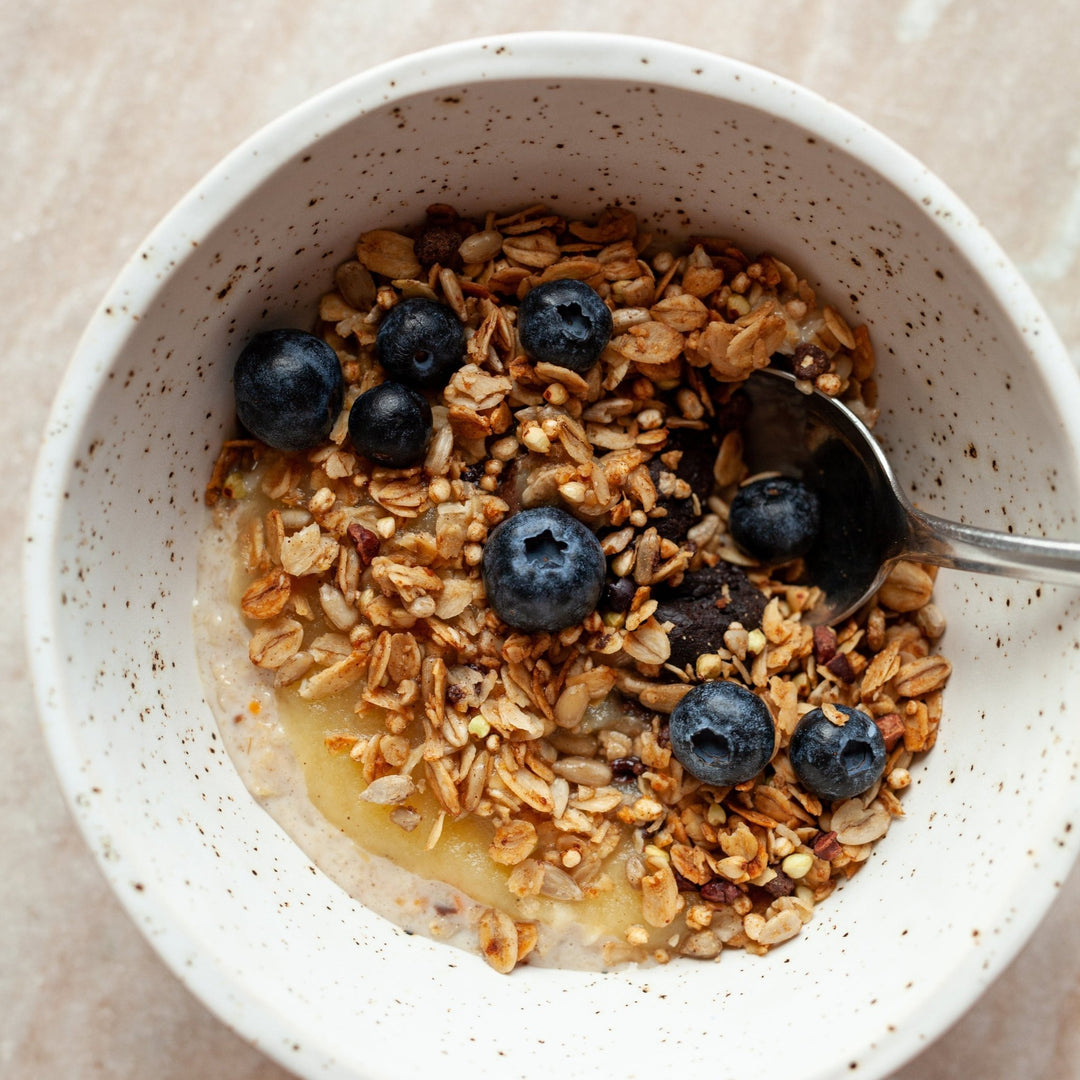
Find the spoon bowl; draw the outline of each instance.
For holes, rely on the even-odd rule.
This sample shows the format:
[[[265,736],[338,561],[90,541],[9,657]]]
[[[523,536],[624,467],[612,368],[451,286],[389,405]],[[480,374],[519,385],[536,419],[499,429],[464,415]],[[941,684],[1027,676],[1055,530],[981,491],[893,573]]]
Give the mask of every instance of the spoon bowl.
[[[805,390],[790,373],[768,368],[754,373],[743,386],[753,410],[743,432],[745,462],[751,475],[771,471],[802,481],[818,495],[822,519],[816,540],[804,559],[808,579],[821,588],[824,596],[807,618],[815,624],[839,622],[868,602],[898,561],[907,559],[955,569],[1080,586],[1080,542],[1021,537],[975,527],[923,513],[912,506],[901,489],[880,446],[864,423],[845,404],[815,389]]]

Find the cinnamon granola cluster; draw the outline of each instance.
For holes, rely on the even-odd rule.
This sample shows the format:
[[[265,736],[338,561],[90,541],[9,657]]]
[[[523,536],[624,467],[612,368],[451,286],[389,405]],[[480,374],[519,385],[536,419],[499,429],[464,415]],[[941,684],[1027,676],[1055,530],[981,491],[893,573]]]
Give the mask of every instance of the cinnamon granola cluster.
[[[245,438],[226,443],[207,493],[211,503],[248,507],[241,558],[250,580],[240,602],[251,629],[250,661],[305,701],[342,701],[361,723],[328,733],[325,748],[355,761],[358,797],[379,806],[405,832],[419,827],[419,797],[433,796],[439,809],[425,843],[435,847],[445,822],[468,815],[487,823],[488,858],[505,879],[506,905],[485,910],[476,925],[480,949],[495,970],[509,971],[542,943],[541,903],[572,903],[625,886],[640,894],[640,915],[604,945],[606,961],[716,957],[725,946],[761,952],[796,935],[839,881],[855,872],[898,815],[912,757],[934,745],[950,663],[932,651],[945,626],[931,599],[933,568],[900,563],[869,607],[841,626],[812,628],[802,620],[819,595],[797,561],[768,571],[736,549],[726,529],[729,502],[744,476],[738,387],[754,371],[774,363],[850,405],[868,425],[877,419],[873,352],[864,326],[852,328],[787,265],[768,253],[752,258],[721,238],[693,237],[676,250],[657,248],[629,210],[608,208],[596,223],[570,220],[541,206],[471,222],[439,205],[416,230],[366,232],[320,304],[318,331],[339,356],[346,388],[341,413],[326,442],[307,453],[282,453]],[[508,514],[538,505],[558,505],[595,531],[608,562],[608,584],[597,611],[561,633],[523,633],[505,626],[486,602],[480,568],[486,537]],[[384,380],[373,349],[384,313],[411,296],[448,304],[466,329],[466,356],[445,387],[429,395],[434,431],[423,463],[403,470],[375,465],[356,452],[348,437],[348,410],[361,394]],[[665,718],[695,683],[735,679],[762,697],[776,724],[776,752],[760,775],[728,789],[697,781],[671,754]],[[888,753],[883,780],[860,796],[825,805],[798,783],[785,750],[801,715],[834,705],[857,706],[876,720]],[[586,282],[611,308],[614,332],[597,365],[585,374],[526,357],[516,330],[517,304],[535,285],[565,277]],[[698,623],[719,620],[704,651]],[[694,580],[714,583],[706,597],[686,591]],[[688,627],[670,616],[692,604]]]

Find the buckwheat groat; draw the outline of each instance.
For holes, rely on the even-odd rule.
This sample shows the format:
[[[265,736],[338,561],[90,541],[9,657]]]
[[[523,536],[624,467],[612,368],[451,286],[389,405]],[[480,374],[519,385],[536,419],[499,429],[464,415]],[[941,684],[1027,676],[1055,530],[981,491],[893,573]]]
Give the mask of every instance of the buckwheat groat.
[[[288,755],[307,783],[294,797],[374,855],[387,857],[414,875],[380,910],[435,937],[467,934],[494,969],[506,973],[522,962],[580,965],[717,957],[725,947],[761,952],[796,935],[838,883],[856,872],[897,816],[914,757],[934,745],[949,662],[933,651],[945,625],[931,601],[934,569],[902,563],[857,620],[814,629],[802,620],[820,595],[796,555],[815,520],[801,511],[797,541],[760,498],[740,520],[741,548],[728,530],[730,504],[748,477],[740,433],[754,420],[738,387],[754,371],[773,363],[846,402],[871,426],[877,417],[874,358],[866,328],[850,326],[783,261],[706,236],[658,249],[630,211],[611,207],[594,223],[568,219],[542,206],[471,220],[439,205],[415,229],[366,232],[321,302],[314,328],[341,365],[341,406],[327,437],[310,449],[278,451],[252,438],[226,443],[207,492],[221,534],[233,535],[238,607],[263,711],[221,710],[233,752],[272,771]],[[356,403],[381,386],[387,400],[374,435]],[[201,599],[229,602],[218,574]],[[754,546],[757,521],[772,531]]]

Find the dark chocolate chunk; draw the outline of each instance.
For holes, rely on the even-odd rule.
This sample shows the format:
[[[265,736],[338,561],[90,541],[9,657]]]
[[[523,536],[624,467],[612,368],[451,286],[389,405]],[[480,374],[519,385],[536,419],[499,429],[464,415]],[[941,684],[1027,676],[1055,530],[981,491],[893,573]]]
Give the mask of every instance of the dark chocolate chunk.
[[[723,635],[732,622],[738,621],[747,629],[759,628],[766,603],[765,597],[750,581],[740,568],[722,561],[714,566],[685,574],[679,586],[657,586],[652,592],[659,602],[655,615],[660,623],[668,621],[674,624],[668,634],[671,648],[669,663],[680,668],[694,664],[702,653],[715,653],[723,644]]]
[[[846,653],[837,652],[824,666],[835,676],[843,682],[849,684],[855,681],[856,676],[849,659]]]
[[[657,454],[650,461],[648,467],[653,483],[659,489],[661,472],[670,472],[688,484],[692,493],[697,495],[699,509],[695,511],[695,501],[692,496],[682,499],[661,495],[656,504],[667,510],[667,516],[651,520],[660,536],[678,543],[684,541],[687,532],[699,519],[700,511],[713,489],[713,466],[717,451],[714,432],[677,427],[671,431],[663,452],[675,451],[682,452],[676,468],[670,469]]]
[[[699,887],[698,885],[686,878],[676,870],[672,870],[676,883],[678,892],[697,892]]]
[[[667,517],[651,519],[660,536],[678,543],[685,541],[687,531],[696,523],[714,489],[713,469],[720,442],[728,432],[741,428],[749,415],[750,401],[744,393],[736,392],[726,401],[714,401],[715,415],[709,419],[709,427],[705,430],[690,428],[672,428],[661,453],[651,459],[648,466],[653,483],[659,487],[660,472],[668,471],[687,483],[691,490],[691,497],[679,499],[669,496],[659,496],[657,505],[667,510]],[[673,470],[661,460],[661,455],[676,450],[682,454]],[[698,510],[694,509],[696,494]]]

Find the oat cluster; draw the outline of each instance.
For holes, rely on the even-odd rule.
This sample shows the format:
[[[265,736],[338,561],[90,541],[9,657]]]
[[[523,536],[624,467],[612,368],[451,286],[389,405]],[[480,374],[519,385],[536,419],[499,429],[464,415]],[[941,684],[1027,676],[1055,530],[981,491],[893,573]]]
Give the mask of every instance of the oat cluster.
[[[798,584],[799,565],[766,572],[733,548],[726,527],[728,502],[746,473],[737,427],[717,441],[710,490],[694,490],[678,475],[681,452],[668,446],[680,429],[709,430],[745,377],[782,355],[798,377],[844,399],[869,425],[876,419],[873,353],[865,327],[852,328],[787,265],[767,253],[753,259],[721,238],[692,238],[678,250],[656,247],[628,209],[610,208],[594,223],[568,220],[541,206],[469,223],[441,205],[418,230],[366,232],[319,306],[319,331],[339,355],[347,388],[343,410],[325,445],[304,454],[280,454],[248,439],[226,443],[207,493],[212,503],[226,496],[250,509],[241,556],[252,579],[240,602],[251,627],[250,660],[307,701],[348,694],[357,714],[378,719],[378,735],[331,734],[326,750],[355,760],[361,798],[383,806],[402,830],[416,829],[421,816],[409,802],[424,789],[442,808],[426,845],[437,846],[444,821],[469,814],[490,823],[489,858],[508,870],[508,911],[486,910],[477,927],[479,947],[494,969],[509,972],[537,946],[542,930],[529,915],[540,897],[572,902],[615,888],[614,871],[640,894],[640,917],[604,945],[606,961],[717,957],[725,946],[761,952],[796,935],[839,880],[855,872],[898,815],[912,757],[934,745],[949,662],[932,651],[945,626],[931,599],[933,568],[901,563],[860,618],[832,628],[812,628],[801,619],[818,595],[812,584]],[[515,633],[486,606],[479,565],[488,532],[517,508],[558,504],[594,529],[627,602],[555,635]],[[467,329],[466,361],[432,402],[434,433],[423,465],[402,470],[374,466],[353,451],[346,436],[349,407],[384,377],[372,349],[381,317],[400,300],[416,295],[448,303]],[[682,769],[667,746],[666,715],[696,681],[735,679],[762,696],[776,722],[777,744],[771,764],[753,780],[729,789],[703,784]],[[827,806],[799,786],[785,752],[800,715],[836,704],[859,706],[877,721],[889,754],[883,781],[861,796]],[[536,283],[577,278],[592,286],[613,310],[614,333],[598,364],[585,376],[525,357],[516,336],[516,304]],[[737,564],[767,599],[759,626],[732,621],[719,648],[680,668],[670,662],[669,624],[658,621],[655,588],[721,562]],[[679,499],[693,507],[693,521],[683,536],[664,536],[663,520]]]

